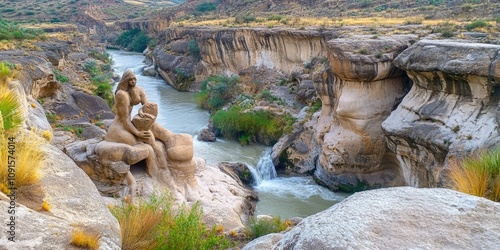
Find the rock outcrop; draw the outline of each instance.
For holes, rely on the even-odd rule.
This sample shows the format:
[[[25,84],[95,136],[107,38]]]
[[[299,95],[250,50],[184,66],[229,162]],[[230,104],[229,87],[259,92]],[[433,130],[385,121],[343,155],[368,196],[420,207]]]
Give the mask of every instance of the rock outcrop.
[[[175,70],[181,70],[189,76],[195,77],[196,81],[200,81],[211,75],[234,75],[251,68],[264,68],[289,74],[303,68],[305,64],[310,62],[313,58],[326,56],[326,43],[325,37],[330,36],[317,31],[289,29],[266,29],[262,28],[244,29],[196,28],[168,28],[160,34],[160,40],[167,42],[157,47],[151,56],[161,75],[167,82],[178,89],[175,78]],[[199,62],[192,60],[193,51],[186,51],[189,41],[196,41],[191,47],[199,50]]]
[[[89,232],[99,232],[101,237],[100,244],[100,249],[121,249],[121,236],[120,227],[117,220],[110,212],[95,187],[86,174],[63,153],[53,146],[47,144],[42,148],[47,157],[45,166],[41,167],[41,189],[43,190],[44,200],[50,204],[50,212],[43,213],[21,205],[16,208],[16,243],[9,242],[5,233],[0,236],[0,245],[13,249],[64,249],[70,244],[73,231],[79,229]],[[6,224],[10,222],[7,214],[10,198],[0,193],[0,207],[6,211],[1,223]]]
[[[418,189],[410,187],[400,187],[359,192],[326,210],[306,218],[290,231],[283,234],[282,238],[277,244],[271,245],[279,236],[267,237],[267,241],[257,240],[258,244],[264,246],[272,246],[266,249],[387,249],[396,247],[403,249],[495,249],[500,243],[500,226],[497,222],[500,218],[500,204],[483,198],[468,195],[447,189]],[[249,246],[257,245],[251,242]]]
[[[309,120],[305,119],[297,124],[292,135],[284,138],[273,149],[274,162],[278,164],[288,164],[302,172],[312,171],[317,180],[334,190],[352,191],[376,187],[404,185],[394,153],[386,150],[385,138],[380,125],[396,107],[406,93],[410,84],[404,72],[396,68],[391,61],[414,42],[415,36],[397,36],[373,38],[366,36],[356,36],[347,38],[328,40],[328,57],[331,69],[324,69],[324,77],[315,80],[315,89],[322,102],[321,112],[312,116]]]
[[[406,185],[418,187],[434,187],[442,184],[443,170],[447,165],[449,159],[469,155],[478,150],[491,148],[500,143],[499,125],[500,77],[500,46],[495,45],[453,41],[441,41],[421,40],[399,55],[394,61],[395,65],[404,70],[413,81],[413,87],[395,111],[383,122],[382,127],[388,138],[388,145],[391,151],[396,154]]]

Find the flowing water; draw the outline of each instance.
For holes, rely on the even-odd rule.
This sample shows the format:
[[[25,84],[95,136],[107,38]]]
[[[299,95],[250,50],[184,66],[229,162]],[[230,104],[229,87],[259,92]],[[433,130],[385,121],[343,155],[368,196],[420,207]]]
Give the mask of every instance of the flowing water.
[[[223,161],[234,162],[244,162],[250,167],[257,182],[254,188],[259,197],[256,214],[264,214],[278,216],[282,218],[303,217],[319,212],[344,199],[346,195],[334,193],[322,187],[315,184],[311,177],[286,177],[277,175],[271,160],[271,148],[256,144],[244,146],[233,140],[227,140],[218,138],[216,142],[202,142],[194,139],[195,156],[206,159],[209,164]],[[127,69],[132,69],[137,77],[137,84],[144,89],[149,101],[159,104],[159,113],[156,121],[174,133],[187,133],[196,138],[200,130],[208,125],[209,113],[197,107],[195,101],[194,93],[176,91],[161,79],[140,75],[145,64],[143,63],[144,57],[141,53],[108,50],[113,59],[115,72],[120,75]],[[137,105],[133,113],[137,112]]]

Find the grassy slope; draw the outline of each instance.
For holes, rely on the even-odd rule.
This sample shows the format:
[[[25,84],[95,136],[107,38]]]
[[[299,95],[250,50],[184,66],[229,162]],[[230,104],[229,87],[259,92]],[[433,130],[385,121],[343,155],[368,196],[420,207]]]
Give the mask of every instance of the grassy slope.
[[[170,1],[154,0],[28,0],[18,1],[11,0],[0,2],[0,17],[7,20],[25,22],[68,22],[72,16],[79,14],[86,13],[99,20],[110,21],[128,19],[145,16],[150,12],[166,6],[172,6],[176,4]]]

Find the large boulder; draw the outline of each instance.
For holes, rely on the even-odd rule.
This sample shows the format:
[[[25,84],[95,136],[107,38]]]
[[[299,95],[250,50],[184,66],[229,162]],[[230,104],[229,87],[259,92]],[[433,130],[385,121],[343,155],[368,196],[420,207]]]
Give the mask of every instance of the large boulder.
[[[121,235],[119,223],[106,206],[95,186],[89,178],[74,162],[58,149],[51,145],[43,144],[42,149],[47,158],[44,165],[41,169],[41,188],[45,200],[50,206],[50,212],[41,212],[21,205],[16,208],[16,243],[9,242],[5,233],[0,238],[0,245],[15,249],[66,249],[71,241],[72,232],[77,229],[81,229],[87,232],[100,232],[100,249],[121,249]],[[0,207],[6,211],[11,200],[1,193],[0,198]],[[7,213],[2,213],[1,220],[6,224],[11,221]]]
[[[439,41],[421,40],[399,55],[394,61],[395,65],[406,71],[408,75],[413,81],[413,86],[408,94],[382,125],[383,130],[387,136],[389,149],[395,154],[407,185],[418,187],[434,187],[442,185],[446,178],[443,170],[447,167],[449,159],[470,155],[476,151],[495,147],[500,143],[499,122],[500,112],[498,108],[500,101],[500,60],[498,56],[500,49],[499,45],[484,44],[444,40]]]
[[[270,249],[389,249],[393,248],[404,249],[496,249],[500,243],[500,203],[446,189],[420,189],[409,187],[381,189],[356,193],[343,201],[324,211],[308,217],[291,230],[283,235],[282,239]]]

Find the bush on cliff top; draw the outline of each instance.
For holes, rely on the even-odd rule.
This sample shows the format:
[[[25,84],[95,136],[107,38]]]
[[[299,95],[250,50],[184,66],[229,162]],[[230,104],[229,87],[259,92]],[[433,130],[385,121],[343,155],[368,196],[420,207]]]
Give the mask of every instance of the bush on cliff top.
[[[451,188],[455,190],[477,196],[484,197],[494,201],[500,201],[500,148],[489,152],[483,152],[475,156],[467,158],[461,161],[453,160],[450,164],[449,176],[451,181]]]
[[[122,236],[122,250],[133,249],[173,249],[180,250],[203,249],[226,249],[230,247],[230,243],[224,235],[219,235],[214,228],[209,231],[201,221],[201,208],[197,202],[191,209],[181,206],[178,211],[174,209],[172,198],[160,197],[153,196],[148,200],[141,200],[137,205],[129,204],[124,204],[111,208],[111,212],[118,220],[121,228]]]
[[[237,85],[240,79],[236,77],[216,76],[211,76],[206,79],[202,84],[202,91],[196,94],[196,101],[198,106],[204,109],[207,109],[211,111],[216,111],[221,108],[232,100],[237,94],[239,89]]]

